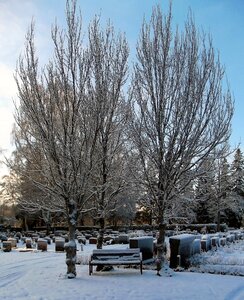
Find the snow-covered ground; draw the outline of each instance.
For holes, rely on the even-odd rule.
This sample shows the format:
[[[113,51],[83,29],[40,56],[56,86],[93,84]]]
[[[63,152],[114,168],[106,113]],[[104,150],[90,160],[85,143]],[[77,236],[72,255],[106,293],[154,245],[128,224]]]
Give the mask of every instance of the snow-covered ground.
[[[22,252],[18,251],[24,246],[20,242],[17,249],[10,252],[4,252],[0,251],[0,300],[12,300],[19,299],[30,300],[80,300],[92,299],[103,300],[120,300],[125,299],[132,300],[136,299],[161,300],[165,300],[169,299],[176,300],[244,300],[244,276],[219,275],[206,273],[186,272],[174,272],[172,277],[159,277],[155,275],[155,271],[146,269],[141,276],[138,269],[113,268],[115,270],[108,272],[94,272],[92,276],[88,276],[88,267],[86,264],[89,254],[96,247],[93,245],[87,245],[83,246],[83,251],[78,250],[77,254],[82,263],[77,266],[77,277],[74,279],[66,279],[66,273],[65,254],[54,252],[54,244],[48,246],[48,252],[42,252],[37,251],[29,252]],[[197,257],[197,261],[201,260],[202,266],[205,266],[205,270],[197,268],[201,271],[208,271],[209,265],[225,263],[225,268],[228,268],[228,262],[235,265],[242,264],[240,268],[243,268],[244,262],[244,240],[234,244],[230,247],[225,247],[215,251],[204,254],[202,258]],[[127,245],[112,245],[106,247],[127,247]]]

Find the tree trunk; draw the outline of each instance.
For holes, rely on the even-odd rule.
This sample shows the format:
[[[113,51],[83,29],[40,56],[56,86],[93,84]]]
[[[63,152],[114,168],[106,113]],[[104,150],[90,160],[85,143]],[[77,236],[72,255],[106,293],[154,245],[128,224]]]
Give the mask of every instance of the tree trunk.
[[[24,216],[23,220],[24,226],[24,230],[27,231],[29,230],[28,225],[27,216]]]
[[[157,275],[161,276],[160,275],[160,273],[159,273],[162,267],[163,262],[164,262],[166,249],[165,244],[165,234],[166,224],[161,221],[159,225],[159,233],[157,241],[157,246],[156,244],[157,250],[157,254],[156,265]]]
[[[67,277],[71,279],[76,277],[76,248],[75,235],[77,216],[77,211],[76,206],[74,201],[70,201],[68,204],[68,213],[69,237],[69,242],[65,244],[66,255],[67,273]]]
[[[46,224],[46,235],[48,236],[50,234],[51,228],[51,224],[52,223],[48,222]]]
[[[76,277],[76,250],[75,235],[75,231],[76,227],[74,225],[70,224],[69,227],[69,242],[65,244],[66,255],[67,273],[67,277],[71,279],[72,278]]]
[[[103,243],[104,231],[105,225],[105,221],[103,217],[100,217],[99,219],[99,223],[100,227],[98,236],[97,241],[97,249],[102,249]],[[101,271],[104,267],[104,265],[97,265],[96,270],[97,271]]]
[[[217,218],[217,232],[221,231],[220,230],[220,227],[221,215],[220,211],[218,211]]]
[[[105,221],[103,217],[102,217],[100,218],[99,219],[99,224],[100,226],[99,233],[97,241],[97,249],[102,249],[104,235]]]

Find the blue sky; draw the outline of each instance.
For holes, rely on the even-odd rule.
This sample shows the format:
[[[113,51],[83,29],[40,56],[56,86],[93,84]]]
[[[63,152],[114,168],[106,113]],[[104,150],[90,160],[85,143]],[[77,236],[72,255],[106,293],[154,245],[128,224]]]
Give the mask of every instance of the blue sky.
[[[36,24],[36,33],[37,47],[43,63],[47,60],[51,43],[50,34],[50,27],[56,19],[61,26],[65,26],[65,0],[0,0],[0,149],[10,149],[10,134],[13,122],[13,99],[16,99],[16,88],[13,75],[17,59],[24,46],[24,38],[28,27],[33,17]],[[191,8],[198,28],[211,33],[215,47],[220,53],[221,62],[225,65],[228,79],[235,101],[235,112],[232,124],[232,134],[230,142],[232,147],[240,143],[243,150],[244,126],[244,117],[242,113],[244,108],[244,0],[173,0],[173,22],[181,27],[186,19],[189,8]],[[95,14],[101,14],[101,18],[104,23],[110,18],[117,31],[125,32],[130,45],[131,55],[130,59],[133,60],[136,42],[144,14],[149,20],[153,6],[159,4],[164,12],[168,12],[169,0],[156,1],[152,0],[78,0],[83,19],[83,29],[86,30],[89,23]],[[0,175],[3,171],[3,167],[0,167]],[[7,156],[9,150],[5,152]]]

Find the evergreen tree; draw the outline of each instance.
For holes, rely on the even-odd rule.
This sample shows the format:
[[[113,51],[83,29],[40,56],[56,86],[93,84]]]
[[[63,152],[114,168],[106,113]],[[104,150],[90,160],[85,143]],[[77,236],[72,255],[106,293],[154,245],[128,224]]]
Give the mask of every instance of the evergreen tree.
[[[244,218],[244,215],[243,217],[244,211],[244,160],[242,152],[238,147],[234,155],[234,159],[231,166],[231,178],[232,192],[232,196],[235,201],[237,204],[235,208],[236,209],[230,209],[226,211],[229,220],[228,220],[231,226],[234,226],[239,227],[241,224],[241,219],[243,222]]]
[[[236,204],[234,200],[231,196],[231,190],[230,171],[230,167],[226,158],[227,157],[224,157],[217,159],[215,165],[216,171],[214,183],[213,187],[214,195],[213,193],[214,196],[210,202],[209,205],[210,210],[210,214],[215,222],[217,222],[217,229],[219,232],[220,228],[220,225],[221,221],[225,215],[226,208],[227,209],[233,208],[237,205]]]
[[[214,168],[214,161],[212,157],[207,157],[204,161],[201,167],[201,176],[198,177],[196,181],[196,189],[195,196],[197,204],[196,215],[196,221],[199,223],[207,223],[211,222],[211,218],[209,212],[209,204],[213,199],[213,195],[214,175],[215,177]]]
[[[244,160],[243,155],[240,149],[239,147],[234,154],[234,159],[232,163],[231,169],[232,187],[233,190],[236,194],[241,196],[244,197]]]

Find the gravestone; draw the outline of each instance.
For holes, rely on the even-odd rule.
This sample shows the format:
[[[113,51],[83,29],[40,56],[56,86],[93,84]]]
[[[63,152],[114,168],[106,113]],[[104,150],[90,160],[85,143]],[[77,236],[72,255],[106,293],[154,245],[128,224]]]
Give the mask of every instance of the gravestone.
[[[195,239],[192,243],[192,248],[191,255],[200,254],[201,252],[201,240],[199,239]]]
[[[37,241],[37,250],[46,251],[47,251],[47,241],[45,239],[39,238]]]
[[[221,246],[225,246],[226,244],[226,238],[223,237],[219,239],[219,243]]]
[[[4,252],[10,252],[12,249],[12,245],[11,241],[3,241],[2,244],[2,248]]]
[[[211,238],[211,246],[213,247],[217,247],[215,248],[219,247],[219,237],[214,236],[214,237]]]
[[[97,244],[97,238],[95,237],[90,237],[89,240],[89,244]]]
[[[32,239],[31,238],[27,238],[25,239],[26,247],[27,249],[31,249],[32,247]]]
[[[122,233],[123,234],[119,234],[118,239],[118,243],[121,244],[128,244],[129,242],[129,238],[128,234]]]
[[[129,247],[132,248],[140,248],[140,249],[142,253],[142,259],[145,260],[153,258],[153,237],[148,236],[144,236],[142,237],[138,237],[130,238],[129,241]]]
[[[8,241],[10,241],[12,245],[12,248],[16,248],[17,246],[17,240],[14,238],[8,238]]]
[[[60,237],[56,237],[55,242],[55,251],[58,252],[64,252],[65,250],[65,246],[64,248],[65,243],[65,239]]]
[[[188,260],[190,258],[192,249],[192,244],[195,239],[195,235],[189,234],[180,234],[182,235],[177,235],[169,238],[170,248],[170,268],[175,268],[178,266],[177,261],[180,259],[176,257],[180,255],[180,257],[181,267],[185,267],[186,269],[189,265]]]
[[[207,252],[207,251],[211,250],[211,239],[209,235],[203,235],[201,239],[201,250]]]
[[[234,235],[232,234],[230,234],[226,236],[226,239],[227,243],[231,243],[234,242]]]

